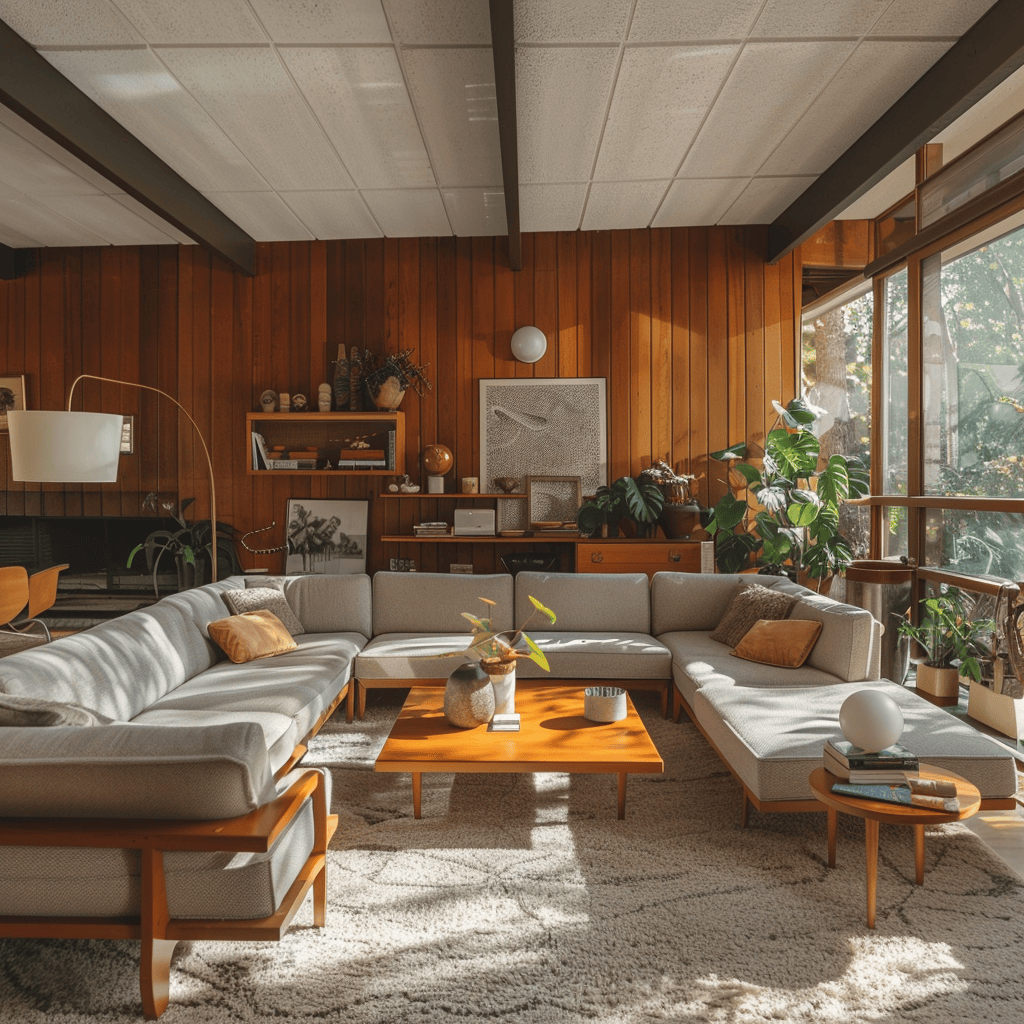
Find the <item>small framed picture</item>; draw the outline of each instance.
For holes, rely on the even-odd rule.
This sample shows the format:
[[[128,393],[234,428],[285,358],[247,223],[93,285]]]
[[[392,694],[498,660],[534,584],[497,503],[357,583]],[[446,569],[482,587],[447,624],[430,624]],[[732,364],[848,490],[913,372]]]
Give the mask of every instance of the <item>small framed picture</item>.
[[[364,500],[305,499],[288,499],[286,510],[287,540],[286,574],[327,574],[364,573],[366,569],[366,549],[368,529],[368,502]]]
[[[530,528],[549,528],[566,524],[575,524],[576,517],[582,501],[581,480],[580,476],[526,476],[526,513]]]
[[[6,376],[0,377],[0,432],[8,432],[7,413],[13,411],[23,410],[27,408],[25,378],[23,374],[19,376]]]

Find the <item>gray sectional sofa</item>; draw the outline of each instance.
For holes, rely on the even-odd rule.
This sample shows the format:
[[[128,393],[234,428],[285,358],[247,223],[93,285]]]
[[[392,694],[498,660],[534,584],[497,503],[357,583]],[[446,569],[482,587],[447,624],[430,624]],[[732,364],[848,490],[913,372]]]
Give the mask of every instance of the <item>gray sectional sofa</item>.
[[[305,631],[287,653],[245,664],[229,663],[209,638],[207,625],[228,615],[223,593],[268,580],[237,577],[175,596],[80,634],[0,660],[0,693],[83,705],[109,723],[96,727],[59,726],[0,729],[0,936],[140,938],[143,1009],[152,1018],[166,1006],[170,953],[181,938],[279,938],[311,887],[314,892],[314,923],[324,924],[326,847],[337,823],[330,810],[329,777],[299,764],[307,741],[347,695],[349,717],[362,711],[368,689],[442,683],[456,662],[435,655],[467,645],[469,627],[461,612],[481,612],[480,596],[496,602],[490,612],[498,629],[525,623],[531,594],[557,613],[557,623],[528,630],[550,659],[552,680],[597,680],[656,690],[690,715],[744,788],[743,810],[822,810],[807,787],[807,774],[820,762],[822,741],[836,733],[839,707],[847,694],[866,685],[885,688],[905,709],[907,746],[978,784],[988,806],[1011,806],[1016,783],[1013,759],[986,738],[896,684],[878,680],[879,627],[867,612],[820,597],[783,579],[673,573],[564,575],[522,572],[515,577],[396,573],[361,576],[298,576],[276,580]],[[782,589],[797,599],[789,617],[820,620],[822,633],[804,667],[781,670],[741,660],[709,636],[738,587],[751,581]],[[523,677],[544,675],[531,661],[518,662]]]

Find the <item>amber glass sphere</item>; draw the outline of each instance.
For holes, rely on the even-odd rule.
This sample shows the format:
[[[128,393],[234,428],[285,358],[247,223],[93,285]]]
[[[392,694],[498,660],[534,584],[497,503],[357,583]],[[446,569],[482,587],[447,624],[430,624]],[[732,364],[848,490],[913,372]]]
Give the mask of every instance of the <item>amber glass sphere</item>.
[[[425,447],[423,454],[423,465],[428,474],[435,476],[440,476],[446,474],[453,468],[454,460],[452,452],[445,445],[433,444]]]

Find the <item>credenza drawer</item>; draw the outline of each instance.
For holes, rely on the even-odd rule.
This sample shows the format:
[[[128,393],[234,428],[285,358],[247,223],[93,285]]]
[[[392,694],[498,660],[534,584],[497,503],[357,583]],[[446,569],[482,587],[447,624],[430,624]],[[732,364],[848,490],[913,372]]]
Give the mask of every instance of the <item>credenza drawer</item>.
[[[576,572],[643,572],[650,576],[659,571],[691,572],[714,571],[714,558],[713,543],[709,541],[665,541],[622,540],[585,542],[576,546]]]

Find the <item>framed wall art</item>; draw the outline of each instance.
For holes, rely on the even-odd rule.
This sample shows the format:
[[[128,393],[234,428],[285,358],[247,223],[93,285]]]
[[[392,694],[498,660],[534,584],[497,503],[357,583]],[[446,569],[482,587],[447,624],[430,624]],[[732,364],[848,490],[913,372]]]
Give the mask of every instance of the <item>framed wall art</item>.
[[[26,398],[26,388],[24,375],[0,377],[0,432],[8,432],[7,411],[14,411],[27,409]]]
[[[524,483],[527,476],[579,476],[583,495],[590,495],[607,482],[606,382],[604,378],[480,379],[480,474],[482,490],[497,490],[494,479],[508,476]]]
[[[543,476],[529,475],[526,481],[526,513],[530,528],[559,525],[566,523],[575,523],[576,516],[582,502],[581,481],[578,476]]]
[[[304,573],[320,574],[364,573],[366,569],[366,556],[368,525],[368,500],[324,500],[304,499],[288,499],[286,513],[286,537],[287,541],[286,572],[290,574]]]

